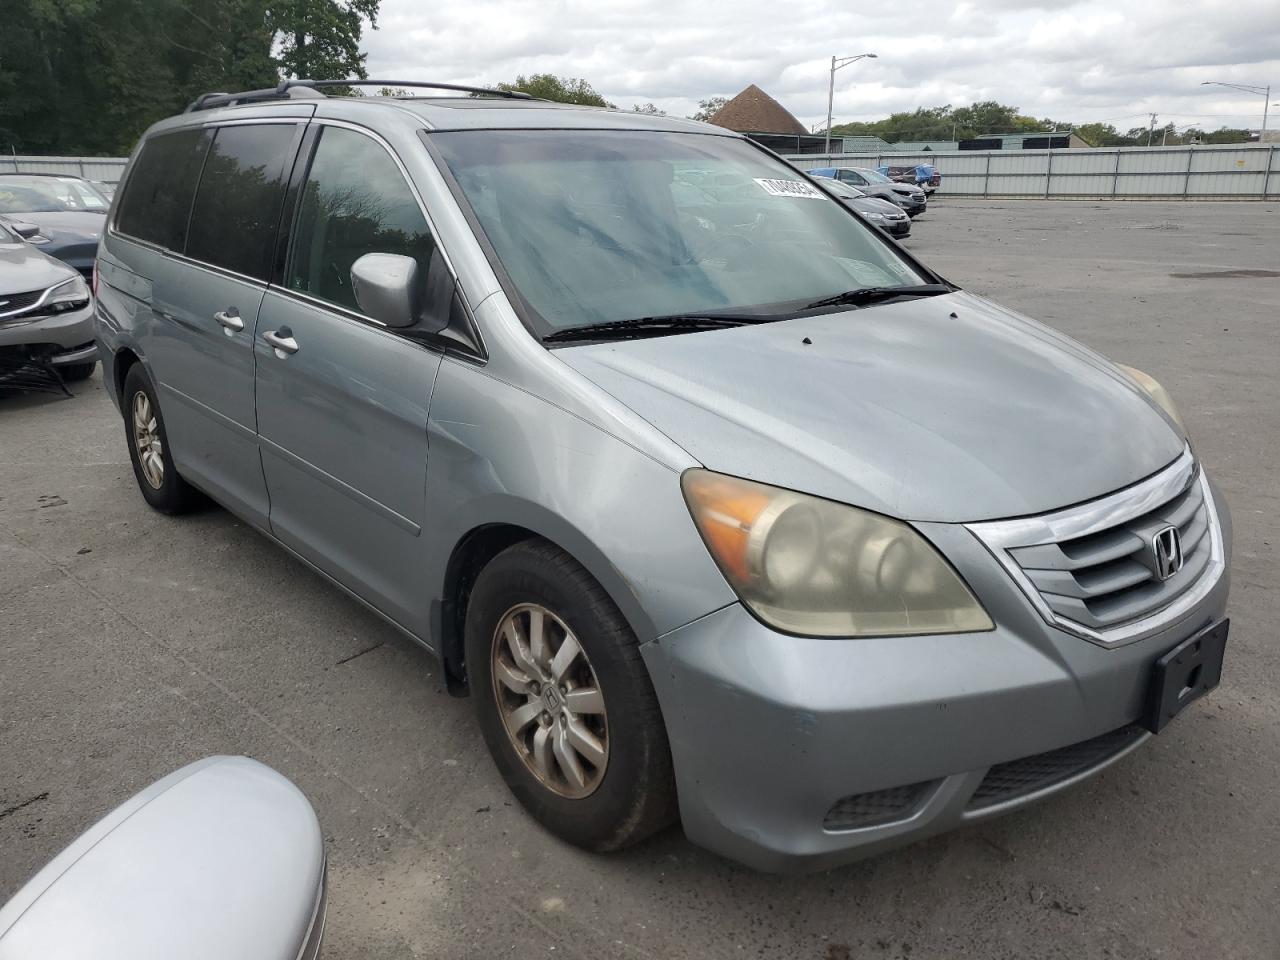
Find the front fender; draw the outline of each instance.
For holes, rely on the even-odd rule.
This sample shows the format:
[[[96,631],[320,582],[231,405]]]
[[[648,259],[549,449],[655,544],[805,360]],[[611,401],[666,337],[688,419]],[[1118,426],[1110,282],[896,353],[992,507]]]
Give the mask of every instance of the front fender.
[[[445,362],[440,369],[430,413],[427,494],[439,548],[429,551],[427,581],[442,599],[449,559],[455,546],[475,528],[492,524],[507,524],[532,531],[573,555],[609,594],[643,643],[734,601],[735,597],[710,557],[695,528],[681,494],[678,471],[566,411],[462,363]]]

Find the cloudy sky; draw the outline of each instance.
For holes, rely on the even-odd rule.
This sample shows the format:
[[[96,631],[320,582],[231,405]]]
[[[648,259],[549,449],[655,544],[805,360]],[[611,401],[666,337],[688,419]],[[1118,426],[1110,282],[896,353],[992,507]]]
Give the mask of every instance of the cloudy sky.
[[[704,97],[733,95],[755,82],[810,126],[825,119],[829,57],[875,52],[879,59],[860,61],[836,73],[835,122],[879,118],[890,112],[949,103],[956,106],[991,99],[1020,106],[1024,113],[1061,120],[1113,122],[1121,130],[1145,124],[1151,111],[1178,125],[1260,126],[1263,97],[1199,84],[1206,79],[1275,87],[1271,101],[1280,101],[1280,1],[1142,0],[1073,3],[1068,0],[934,0],[783,3],[670,0],[383,0],[378,30],[365,33],[370,77],[398,80],[430,79],[483,85],[538,71],[584,78],[620,108],[651,101],[669,113],[687,115]]]

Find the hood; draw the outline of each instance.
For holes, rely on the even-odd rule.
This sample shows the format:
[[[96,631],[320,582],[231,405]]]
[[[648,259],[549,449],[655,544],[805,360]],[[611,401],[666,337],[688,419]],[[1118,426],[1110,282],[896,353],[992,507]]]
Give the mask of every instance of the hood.
[[[70,278],[76,274],[71,267],[43,253],[38,247],[20,241],[18,242],[0,242],[0,301],[5,298],[5,294],[20,293],[46,289],[56,283]],[[0,305],[0,312],[4,312],[4,307]]]
[[[923,190],[914,184],[898,182],[894,182],[890,184],[883,184],[880,186],[885,186],[900,194],[910,194],[908,195],[922,194]]]
[[[53,212],[28,212],[5,215],[11,221],[23,221],[34,224],[40,228],[40,235],[49,241],[38,245],[44,252],[81,268],[91,267],[100,237],[106,222],[106,212],[70,211]]]
[[[106,212],[78,211],[58,211],[56,212],[29,212],[6,214],[8,220],[16,222],[25,221],[39,226],[43,236],[51,240],[60,239],[65,241],[84,240],[97,241],[103,231],[106,220]]]
[[[781,322],[635,341],[562,348],[555,355],[641,415],[709,469],[829,498],[904,519],[963,522],[1037,514],[1097,497],[1151,475],[1180,455],[1186,442],[1153,403],[1107,361],[1059,333],[972,295],[959,293]]]

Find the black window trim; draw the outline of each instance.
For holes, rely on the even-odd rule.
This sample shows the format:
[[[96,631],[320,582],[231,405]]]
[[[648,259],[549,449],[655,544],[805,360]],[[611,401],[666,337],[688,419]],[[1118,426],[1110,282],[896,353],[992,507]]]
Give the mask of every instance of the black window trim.
[[[272,254],[271,259],[267,264],[267,278],[253,277],[208,261],[188,256],[185,249],[189,241],[196,200],[199,194],[208,157],[216,140],[218,128],[234,126],[252,126],[292,124],[296,128],[289,149],[292,155],[286,157],[282,170],[291,172],[296,164],[302,140],[309,125],[307,118],[244,118],[202,125],[215,131],[195,186],[188,214],[188,224],[185,234],[183,251],[166,250],[166,254],[180,258],[183,262],[200,265],[216,273],[238,279],[265,288],[270,282],[274,269],[274,255],[284,212],[289,201],[290,180],[286,177],[284,195],[281,200],[281,209],[272,232],[270,247]]]
[[[402,340],[422,346],[435,352],[457,354],[470,361],[487,362],[487,355],[481,335],[451,259],[440,238],[440,233],[414,180],[392,145],[375,130],[347,120],[313,116],[308,126],[308,133],[298,154],[286,193],[286,205],[268,290],[313,307],[327,310],[341,318],[371,327]],[[435,251],[439,253],[454,283],[455,297],[459,298],[471,329],[480,344],[481,356],[455,349],[448,341],[412,336],[351,308],[287,287],[284,274],[295,241],[301,205],[302,187],[309,175],[322,139],[320,128],[327,126],[345,129],[363,135],[378,145],[388,154],[403,178],[432,236]]]
[[[108,216],[109,218],[103,236],[123,239],[138,244],[147,249],[161,253],[168,253],[171,249],[163,245],[125,232],[118,227],[118,220],[122,211],[124,199],[134,176],[138,159],[148,143],[165,136],[175,135],[192,130],[202,131],[213,125],[207,124],[192,124],[159,131],[142,139],[138,144],[127,166],[124,178],[118,183],[116,192],[121,202],[116,202],[114,197]],[[205,148],[205,154],[201,161],[201,168],[196,177],[197,190],[212,138],[212,134]],[[195,194],[193,189],[192,204],[188,208],[188,227]]]
[[[212,132],[196,181],[187,215],[187,228],[184,234],[184,249],[180,251],[127,233],[119,229],[116,222],[121,204],[114,204],[106,234],[111,237],[127,240],[159,253],[166,257],[189,265],[201,267],[211,272],[264,288],[268,286],[274,271],[274,260],[269,264],[268,279],[252,277],[207,261],[187,256],[185,251],[186,243],[189,238],[191,220],[209,152],[218,128],[230,126],[249,126],[290,124],[301,129],[296,131],[292,145],[293,157],[286,160],[285,167],[291,170],[296,164],[303,135],[309,127],[309,117],[256,117],[229,119],[185,125],[157,132],[147,137],[139,144],[138,153],[151,141],[167,135],[177,134],[190,130],[208,130]],[[131,159],[129,174],[117,189],[121,196],[127,190],[137,155]],[[288,208],[290,183],[286,181],[286,194],[282,206],[282,214]],[[277,222],[272,244],[273,251],[279,235],[281,223]]]

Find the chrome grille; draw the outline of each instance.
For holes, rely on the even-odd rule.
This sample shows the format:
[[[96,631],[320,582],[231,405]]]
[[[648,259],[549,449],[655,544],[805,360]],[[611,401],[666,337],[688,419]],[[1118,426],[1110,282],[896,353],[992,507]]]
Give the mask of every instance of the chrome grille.
[[[0,318],[15,315],[29,309],[39,303],[45,295],[46,289],[27,292],[0,294]]]
[[[1137,639],[1159,629],[1192,606],[1217,579],[1223,567],[1221,544],[1209,488],[1188,450],[1166,470],[1126,490],[1094,502],[1039,517],[969,525],[969,529],[990,548],[1049,622],[1095,641],[1108,644]],[[1183,566],[1166,579],[1160,579],[1153,541],[1158,533],[1171,525],[1179,531]]]

